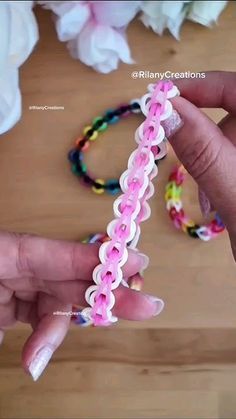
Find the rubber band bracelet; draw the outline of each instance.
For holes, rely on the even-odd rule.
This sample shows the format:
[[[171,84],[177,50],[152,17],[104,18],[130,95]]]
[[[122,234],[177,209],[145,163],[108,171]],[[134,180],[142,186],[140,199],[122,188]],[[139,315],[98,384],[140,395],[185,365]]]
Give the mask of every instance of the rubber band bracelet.
[[[146,119],[138,128],[135,133],[135,140],[138,145],[137,149],[132,153],[128,161],[128,169],[120,176],[120,186],[123,193],[115,200],[113,207],[115,219],[108,224],[107,231],[110,240],[102,244],[99,249],[100,264],[96,266],[93,272],[94,285],[89,287],[84,295],[89,307],[82,310],[82,315],[88,324],[107,326],[119,320],[112,313],[115,302],[114,290],[121,284],[127,285],[123,277],[122,268],[128,258],[128,248],[136,249],[140,234],[140,223],[149,218],[151,211],[147,201],[154,193],[154,187],[151,180],[157,175],[158,171],[155,161],[163,157],[166,151],[165,132],[160,123],[171,116],[173,109],[170,99],[180,93],[171,81],[148,85],[148,93],[143,96],[140,103],[141,109]],[[160,312],[164,304],[160,299]]]
[[[111,179],[106,181],[103,179],[98,178],[94,179],[87,171],[87,167],[84,161],[84,153],[88,148],[91,142],[97,139],[99,134],[105,131],[109,127],[107,126],[117,123],[122,118],[134,114],[141,113],[139,99],[133,99],[127,104],[123,104],[118,107],[119,108],[107,110],[103,116],[99,116],[94,118],[91,125],[87,126],[83,129],[83,135],[76,140],[75,147],[68,154],[68,158],[71,163],[71,170],[82,182],[86,186],[90,187],[94,193],[99,194],[106,192],[109,194],[114,195],[120,192],[119,179]]]
[[[80,242],[87,244],[92,244],[96,243],[100,245],[110,240],[109,236],[105,233],[97,233],[95,234],[91,234]],[[71,320],[71,321],[77,325],[82,326],[87,326],[87,320],[83,315],[79,307],[77,306],[73,306],[72,312],[77,313],[76,315],[72,315]],[[130,282],[129,285],[130,289],[136,290],[137,291],[141,291],[143,284],[143,278],[140,277],[140,275],[137,275],[132,277]]]
[[[185,213],[182,203],[181,199],[182,193],[182,185],[185,178],[186,172],[183,166],[181,166],[174,168],[169,177],[168,182],[165,189],[165,195],[166,207],[170,217],[174,224],[177,229],[180,229],[191,237],[194,238],[198,238],[204,241],[208,241],[213,238],[218,236],[222,232],[226,229],[219,215],[216,212],[214,219],[210,223],[205,225],[201,225],[197,224],[188,217]]]

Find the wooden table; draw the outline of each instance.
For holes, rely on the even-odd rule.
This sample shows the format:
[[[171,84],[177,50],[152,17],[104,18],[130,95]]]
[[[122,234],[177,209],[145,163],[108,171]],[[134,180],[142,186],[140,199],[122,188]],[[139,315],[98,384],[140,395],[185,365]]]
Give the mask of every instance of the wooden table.
[[[136,323],[121,322],[117,328],[106,330],[80,330],[73,328],[45,374],[35,385],[20,369],[20,349],[29,331],[22,326],[8,333],[0,353],[1,376],[0,381],[0,418],[7,418],[145,418],[236,418],[235,382],[236,378],[236,334],[235,330],[236,308],[235,268],[226,234],[209,243],[194,241],[174,229],[168,218],[163,197],[165,184],[176,158],[171,151],[167,159],[161,164],[156,196],[152,200],[152,217],[142,228],[141,250],[149,255],[151,260],[145,279],[145,291],[161,296],[166,302],[166,308],[162,315],[148,322]],[[107,108],[142,95],[149,81],[145,79],[132,80],[131,72],[135,70],[149,70],[154,72],[175,71],[234,70],[236,62],[234,45],[235,33],[235,11],[232,3],[222,14],[218,26],[211,30],[189,22],[184,24],[180,43],[167,34],[162,39],[135,20],[128,29],[129,42],[137,65],[120,65],[119,70],[108,75],[98,74],[70,57],[64,44],[57,40],[49,12],[37,9],[40,32],[40,40],[34,52],[20,70],[23,104],[22,120],[0,139],[0,229],[32,233],[54,238],[78,240],[90,232],[103,231],[112,214],[112,196],[98,197],[80,185],[70,171],[66,156],[68,151],[84,125]],[[138,115],[129,118],[100,136],[87,155],[87,163],[99,177],[118,177],[126,165],[127,157],[133,148],[133,132],[142,118]],[[185,207],[196,220],[201,220],[196,197],[197,188],[189,178],[186,184]],[[52,111],[29,110],[32,105],[49,105],[64,106],[64,110]],[[207,111],[217,121],[223,114],[221,110]]]

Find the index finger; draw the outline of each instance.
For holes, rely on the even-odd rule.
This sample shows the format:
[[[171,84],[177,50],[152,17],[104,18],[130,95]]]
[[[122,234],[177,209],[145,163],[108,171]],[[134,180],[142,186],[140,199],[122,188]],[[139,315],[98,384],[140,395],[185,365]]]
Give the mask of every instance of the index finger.
[[[53,240],[35,236],[6,233],[0,233],[0,279],[15,279],[25,277],[32,277],[47,280],[54,280],[59,281],[79,279],[86,280],[91,280],[93,270],[99,262],[98,255],[98,251],[99,247],[93,244],[85,244],[60,240]],[[137,252],[129,250],[129,257],[127,262],[123,268],[124,277],[127,278],[135,274],[145,268],[145,263],[147,263],[147,257]]]
[[[181,80],[177,79],[173,81],[179,89],[182,97],[188,100],[198,107],[203,108],[222,108],[231,113],[236,114],[236,72],[216,71],[205,72],[206,76],[205,78],[184,79]]]

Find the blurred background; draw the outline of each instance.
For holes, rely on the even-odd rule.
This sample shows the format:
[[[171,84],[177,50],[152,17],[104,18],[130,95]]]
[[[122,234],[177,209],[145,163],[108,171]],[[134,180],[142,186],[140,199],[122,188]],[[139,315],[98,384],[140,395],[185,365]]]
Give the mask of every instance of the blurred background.
[[[2,36],[2,54],[0,63],[2,94],[7,105],[0,109],[0,168],[0,228],[4,230],[37,234],[52,238],[80,240],[91,233],[105,230],[107,224],[112,218],[112,195],[100,196],[83,187],[71,172],[67,159],[68,152],[84,126],[107,109],[141,96],[152,79],[132,77],[132,72],[197,72],[211,70],[235,71],[235,2],[41,2],[32,9],[32,2],[0,2],[0,22],[7,27],[8,22],[3,5],[12,8],[11,28],[16,28],[11,39],[16,40],[10,48]],[[150,265],[145,274],[144,290],[165,299],[166,307],[160,316],[148,322],[134,323],[121,321],[118,326],[106,329],[81,329],[74,326],[43,376],[35,383],[21,370],[21,347],[31,330],[20,323],[17,328],[8,332],[0,352],[0,418],[236,418],[236,334],[235,330],[236,302],[235,269],[226,232],[209,243],[194,240],[173,228],[165,208],[164,192],[169,173],[178,160],[171,149],[166,159],[161,162],[155,197],[151,198],[152,217],[143,225],[140,250],[150,256]],[[141,119],[141,115],[135,115],[110,128],[93,144],[86,157],[86,162],[98,178],[116,178],[125,169],[128,156],[134,147],[133,134]],[[187,212],[198,222],[202,221],[197,199],[197,187],[189,177],[184,188],[184,204]],[[225,114],[221,109],[206,111],[217,122]],[[61,110],[32,110],[30,106],[59,106]]]

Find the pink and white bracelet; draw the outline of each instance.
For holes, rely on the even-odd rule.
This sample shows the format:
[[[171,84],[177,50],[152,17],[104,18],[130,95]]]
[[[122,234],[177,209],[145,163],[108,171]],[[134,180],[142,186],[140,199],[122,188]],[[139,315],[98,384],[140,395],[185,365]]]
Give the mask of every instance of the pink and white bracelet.
[[[107,231],[110,240],[102,244],[99,251],[100,264],[93,270],[93,280],[95,284],[89,287],[84,295],[89,307],[82,310],[81,314],[86,320],[86,324],[92,324],[96,326],[107,326],[119,320],[112,313],[112,309],[115,303],[115,297],[113,291],[121,284],[126,285],[121,269],[128,259],[128,248],[136,249],[140,234],[140,223],[150,217],[151,209],[147,201],[154,193],[154,187],[151,180],[157,175],[158,171],[155,161],[163,157],[167,152],[164,127],[160,124],[172,115],[173,108],[169,100],[180,93],[171,81],[161,82],[148,85],[148,93],[143,96],[140,101],[141,110],[146,119],[138,128],[135,133],[135,140],[139,146],[133,151],[128,161],[128,169],[120,176],[120,186],[123,193],[114,202],[113,207],[115,219],[108,224]]]

